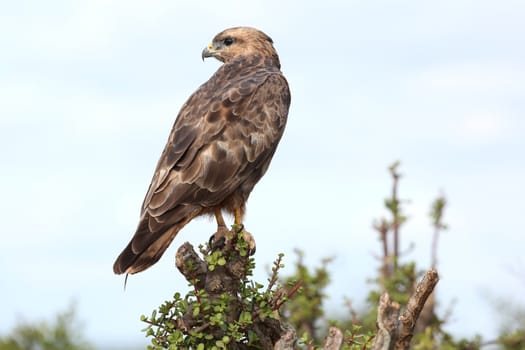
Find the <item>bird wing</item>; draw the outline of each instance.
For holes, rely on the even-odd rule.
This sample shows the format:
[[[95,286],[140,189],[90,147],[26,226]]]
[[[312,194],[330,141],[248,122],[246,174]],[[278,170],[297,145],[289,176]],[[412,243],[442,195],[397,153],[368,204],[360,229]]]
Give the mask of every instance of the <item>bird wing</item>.
[[[256,178],[247,184],[248,193],[266,170],[284,130],[290,101],[290,95],[287,82],[279,71],[260,70],[225,82],[219,75],[215,76],[197,90],[183,106],[171,132],[166,146],[157,165],[152,181],[143,203],[140,227],[146,219],[150,230],[138,230],[133,240],[133,251],[141,251],[155,240],[156,233],[161,233],[174,224],[183,220],[203,207],[212,207],[218,205],[249,178],[255,174]]]
[[[179,230],[194,217],[202,213],[205,208],[218,206],[235,191],[242,191],[245,201],[253,187],[266,171],[285,127],[290,101],[290,94],[287,82],[278,69],[259,69],[249,72],[237,72],[233,78],[228,74],[221,74],[221,69],[195,92],[182,107],[173,127],[167,143],[159,160],[142,207],[140,222],[132,239],[116,261],[113,268],[116,273],[134,273],[144,270],[156,262],[167,248]]]

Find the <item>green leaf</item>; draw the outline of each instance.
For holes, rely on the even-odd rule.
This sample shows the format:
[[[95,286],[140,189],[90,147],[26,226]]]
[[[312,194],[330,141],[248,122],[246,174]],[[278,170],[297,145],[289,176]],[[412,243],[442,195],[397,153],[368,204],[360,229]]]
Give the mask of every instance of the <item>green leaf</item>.
[[[193,317],[197,317],[200,313],[200,308],[199,306],[195,306],[193,310]]]

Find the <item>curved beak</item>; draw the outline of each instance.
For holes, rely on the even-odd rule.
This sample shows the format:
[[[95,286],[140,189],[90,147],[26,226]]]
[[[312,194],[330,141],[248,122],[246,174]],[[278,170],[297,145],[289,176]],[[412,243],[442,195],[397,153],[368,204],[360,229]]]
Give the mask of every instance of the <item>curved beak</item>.
[[[213,45],[211,42],[208,46],[203,49],[201,56],[203,61],[205,60],[203,59],[210,57],[214,57],[217,52],[217,51],[213,49]]]

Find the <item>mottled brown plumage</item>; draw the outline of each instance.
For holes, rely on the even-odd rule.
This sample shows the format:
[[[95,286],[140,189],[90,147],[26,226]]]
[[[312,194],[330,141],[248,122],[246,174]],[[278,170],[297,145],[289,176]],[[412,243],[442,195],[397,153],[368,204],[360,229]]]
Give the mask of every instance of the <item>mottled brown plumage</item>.
[[[254,186],[266,172],[285,127],[290,101],[290,94],[287,82],[280,70],[280,62],[271,40],[266,34],[254,28],[238,27],[220,32],[202,53],[202,57],[214,57],[224,63],[211,78],[194,92],[182,107],[177,117],[143,203],[139,225],[132,239],[117,259],[113,268],[116,274],[126,273],[131,274],[143,271],[158,261],[178,232],[195,217],[206,214],[215,214],[219,228],[225,227],[221,214],[223,210],[234,215],[236,224],[240,224],[244,214],[245,204]]]

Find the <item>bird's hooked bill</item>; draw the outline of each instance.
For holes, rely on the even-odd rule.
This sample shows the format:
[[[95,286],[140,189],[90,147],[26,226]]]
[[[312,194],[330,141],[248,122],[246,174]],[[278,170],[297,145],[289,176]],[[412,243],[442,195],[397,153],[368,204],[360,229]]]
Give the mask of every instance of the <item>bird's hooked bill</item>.
[[[214,55],[215,51],[213,48],[213,43],[210,43],[208,46],[203,49],[201,56],[201,57],[204,62],[204,59],[208,57],[212,57]]]

